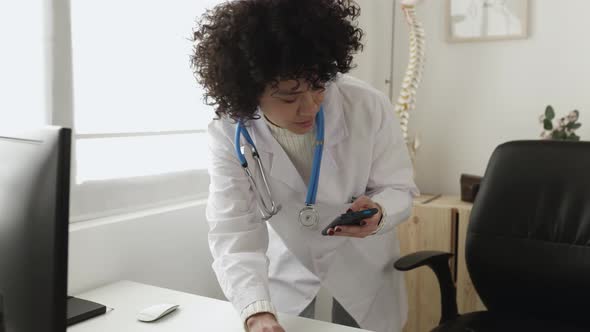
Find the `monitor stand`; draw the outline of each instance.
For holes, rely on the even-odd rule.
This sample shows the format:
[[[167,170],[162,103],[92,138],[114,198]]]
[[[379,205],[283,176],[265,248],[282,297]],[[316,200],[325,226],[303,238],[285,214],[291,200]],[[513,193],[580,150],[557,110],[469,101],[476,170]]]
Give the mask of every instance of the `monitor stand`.
[[[67,301],[67,327],[72,325],[86,320],[106,313],[106,306],[90,301],[70,296],[68,296]],[[0,332],[4,332],[2,329]]]

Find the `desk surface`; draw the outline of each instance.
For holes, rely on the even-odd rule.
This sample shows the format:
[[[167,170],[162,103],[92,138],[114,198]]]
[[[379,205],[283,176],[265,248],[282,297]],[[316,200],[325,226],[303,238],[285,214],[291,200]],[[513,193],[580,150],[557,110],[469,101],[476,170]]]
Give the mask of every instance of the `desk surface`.
[[[229,302],[128,281],[121,281],[75,296],[100,303],[112,309],[105,314],[69,327],[66,332],[166,332],[170,331],[179,332],[213,331],[220,332],[244,332],[242,324],[234,308]],[[358,332],[367,331],[285,314],[279,314],[279,321],[287,332],[306,331],[337,332]],[[171,303],[180,305],[179,309],[155,322],[151,323],[143,323],[136,319],[137,313],[144,308],[158,303]]]

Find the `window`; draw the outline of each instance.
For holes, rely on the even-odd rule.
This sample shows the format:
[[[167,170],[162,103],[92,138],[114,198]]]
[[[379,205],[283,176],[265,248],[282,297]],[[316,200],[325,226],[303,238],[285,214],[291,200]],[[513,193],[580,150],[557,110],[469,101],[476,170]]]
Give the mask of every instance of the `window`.
[[[203,103],[203,93],[192,74],[189,57],[193,46],[190,40],[196,17],[222,0],[197,1],[191,0],[105,0],[97,1],[71,0],[72,65],[73,75],[73,120],[75,131],[75,174],[71,212],[74,222],[105,215],[205,197],[208,187],[208,176],[206,170],[206,127],[214,115],[213,109]]]
[[[40,126],[48,123],[46,89],[46,70],[45,53],[47,44],[44,34],[45,22],[44,7],[41,1],[31,3],[27,1],[0,1],[0,38],[2,45],[2,51],[0,65],[0,126]]]

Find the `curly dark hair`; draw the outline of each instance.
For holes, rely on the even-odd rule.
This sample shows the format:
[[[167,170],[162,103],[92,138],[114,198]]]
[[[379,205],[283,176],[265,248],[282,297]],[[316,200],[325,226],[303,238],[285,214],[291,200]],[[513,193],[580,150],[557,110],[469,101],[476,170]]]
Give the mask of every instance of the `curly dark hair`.
[[[194,52],[191,56],[191,66],[198,82],[205,90],[204,100],[207,105],[215,106],[217,117],[225,116],[237,121],[254,119],[259,100],[268,84],[276,88],[280,80],[302,79],[315,89],[319,89],[336,78],[337,73],[345,73],[352,69],[353,54],[362,49],[363,32],[355,21],[360,14],[360,7],[352,0],[236,0],[223,3],[209,10],[199,18],[193,32]]]

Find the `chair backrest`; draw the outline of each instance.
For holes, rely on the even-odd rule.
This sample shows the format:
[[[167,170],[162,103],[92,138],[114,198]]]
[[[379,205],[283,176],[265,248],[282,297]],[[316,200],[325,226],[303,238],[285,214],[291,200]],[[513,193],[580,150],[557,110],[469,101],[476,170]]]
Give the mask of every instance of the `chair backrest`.
[[[475,288],[489,311],[505,314],[574,322],[590,326],[590,189],[590,142],[539,141],[510,141],[497,147],[490,160],[479,192],[473,206],[467,237],[466,250],[466,263]]]

